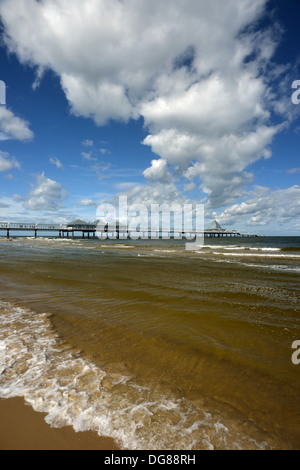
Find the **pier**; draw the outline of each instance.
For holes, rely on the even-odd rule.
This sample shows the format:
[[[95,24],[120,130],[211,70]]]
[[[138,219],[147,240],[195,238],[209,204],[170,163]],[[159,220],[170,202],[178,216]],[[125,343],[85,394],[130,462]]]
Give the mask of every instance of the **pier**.
[[[19,236],[26,237],[32,237],[37,238],[42,236],[52,238],[71,238],[94,239],[99,238],[104,239],[108,238],[123,239],[133,238],[134,239],[140,238],[145,239],[167,239],[171,238],[180,239],[184,237],[191,239],[197,236],[202,236],[210,238],[239,237],[258,237],[254,234],[243,234],[236,230],[227,230],[222,228],[215,220],[210,227],[202,232],[193,231],[185,232],[181,232],[147,229],[132,230],[118,224],[112,230],[108,224],[100,223],[88,223],[78,220],[66,225],[54,224],[9,223],[0,222],[0,236],[5,237],[8,239]]]
[[[68,228],[68,226],[61,225],[55,224],[42,224],[14,223],[0,223],[0,237],[3,232],[7,239],[12,238],[12,234],[17,234],[13,236],[33,237],[37,238],[46,234],[47,233],[49,237],[58,238],[75,238],[75,236],[79,234],[83,238],[96,237],[96,228],[86,227],[78,228]]]
[[[243,233],[238,232],[240,231],[234,230],[228,230],[221,227],[219,223],[215,220],[214,220],[208,228],[204,230],[204,236],[207,237],[219,238],[228,237],[257,237],[257,235],[248,233],[247,234]]]

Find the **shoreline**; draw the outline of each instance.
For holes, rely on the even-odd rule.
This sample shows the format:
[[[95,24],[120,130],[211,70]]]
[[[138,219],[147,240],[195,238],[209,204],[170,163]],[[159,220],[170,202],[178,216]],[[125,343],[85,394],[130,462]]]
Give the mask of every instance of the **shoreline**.
[[[4,399],[0,398],[0,450],[121,450],[112,438],[99,436],[96,432],[91,431],[77,432],[70,426],[61,428],[53,428],[47,424],[44,418],[46,414],[34,411],[32,407],[26,404],[23,398],[14,398]]]

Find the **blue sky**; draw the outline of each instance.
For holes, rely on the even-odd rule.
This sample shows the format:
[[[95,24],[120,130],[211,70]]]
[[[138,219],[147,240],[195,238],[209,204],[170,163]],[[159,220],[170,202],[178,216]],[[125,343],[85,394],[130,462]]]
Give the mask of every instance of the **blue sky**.
[[[300,78],[299,28],[300,2],[295,0],[277,1],[253,0],[189,0],[152,0],[115,0],[81,1],[51,0],[0,0],[0,12],[2,23],[0,58],[0,79],[6,83],[6,105],[0,105],[0,217],[1,221],[66,222],[78,217],[91,221],[95,219],[97,207],[102,202],[116,202],[119,195],[127,195],[129,203],[154,203],[191,202],[204,203],[207,223],[215,217],[224,227],[262,234],[300,235],[300,105],[292,104],[292,83]]]

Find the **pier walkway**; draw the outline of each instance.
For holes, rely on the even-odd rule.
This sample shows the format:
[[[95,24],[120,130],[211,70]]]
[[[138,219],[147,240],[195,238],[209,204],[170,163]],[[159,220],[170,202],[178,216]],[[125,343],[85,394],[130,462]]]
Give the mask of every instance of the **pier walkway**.
[[[5,237],[9,239],[13,237],[32,237],[37,238],[41,236],[52,238],[76,238],[80,237],[84,239],[97,238],[103,239],[107,238],[126,239],[131,237],[148,239],[153,238],[180,238],[185,237],[190,239],[197,236],[203,236],[203,232],[186,232],[182,231],[181,233],[171,231],[169,232],[154,230],[140,229],[139,231],[126,229],[116,226],[116,230],[112,232],[107,225],[100,229],[94,225],[90,224],[79,226],[73,226],[54,224],[9,223],[0,222],[0,237]],[[208,229],[204,231],[204,237],[216,238],[231,237],[255,237],[258,235],[252,234],[243,234],[235,230],[231,231],[224,229]]]

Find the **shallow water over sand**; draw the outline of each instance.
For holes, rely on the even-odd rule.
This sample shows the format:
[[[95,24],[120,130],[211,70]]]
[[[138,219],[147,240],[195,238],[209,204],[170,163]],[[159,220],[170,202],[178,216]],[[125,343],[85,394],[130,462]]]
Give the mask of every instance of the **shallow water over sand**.
[[[205,247],[197,251],[186,251],[184,243],[177,241],[127,241],[123,244],[117,242],[40,239],[36,240],[16,239],[12,243],[0,242],[0,396],[23,396],[36,410],[48,412],[47,421],[57,426],[72,425],[77,430],[95,429],[99,434],[113,436],[123,448],[148,449],[298,448],[300,441],[300,367],[291,363],[292,342],[300,337],[299,299],[300,295],[300,238],[207,240]]]

